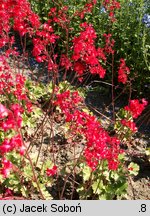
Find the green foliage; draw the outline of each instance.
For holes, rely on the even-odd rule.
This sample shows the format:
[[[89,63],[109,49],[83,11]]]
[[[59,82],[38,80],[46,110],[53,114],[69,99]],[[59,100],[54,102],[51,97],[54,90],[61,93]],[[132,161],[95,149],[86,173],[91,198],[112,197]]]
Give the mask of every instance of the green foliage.
[[[80,199],[91,199],[96,198],[94,199],[104,200],[117,199],[117,197],[122,197],[125,193],[126,195],[127,185],[127,180],[125,176],[127,172],[123,164],[124,160],[124,154],[120,155],[120,165],[118,169],[113,171],[108,169],[108,165],[107,162],[103,162],[99,164],[98,168],[96,171],[92,171],[86,164],[80,164],[81,171],[80,175],[82,176],[83,180],[82,184],[80,184],[77,190],[80,196]]]
[[[29,1],[31,5],[32,10],[40,16],[42,22],[46,21],[48,18],[48,13],[50,8],[54,6],[54,5],[53,1],[47,0],[41,0],[43,1],[39,0],[29,0]]]
[[[22,160],[20,155],[14,152],[8,154],[7,157],[13,164],[14,167],[14,165],[16,166],[16,170],[10,174],[8,178],[3,178],[1,174],[0,177],[1,185],[6,187],[12,190],[16,195],[20,195],[20,194],[25,198],[29,198],[31,194],[30,192],[32,189],[32,193],[35,194],[39,195],[39,187],[45,199],[51,199],[51,197],[46,188],[47,184],[50,187],[53,181],[53,180],[46,176],[45,170],[50,167],[52,166],[52,162],[49,159],[44,162],[39,161],[39,162],[35,167],[35,163],[34,166],[34,175],[33,172],[33,168],[29,160],[24,158],[23,160]],[[32,154],[31,157],[32,162],[33,164],[36,159],[36,158],[34,154]],[[34,176],[35,174],[37,177],[37,181],[35,181]]]

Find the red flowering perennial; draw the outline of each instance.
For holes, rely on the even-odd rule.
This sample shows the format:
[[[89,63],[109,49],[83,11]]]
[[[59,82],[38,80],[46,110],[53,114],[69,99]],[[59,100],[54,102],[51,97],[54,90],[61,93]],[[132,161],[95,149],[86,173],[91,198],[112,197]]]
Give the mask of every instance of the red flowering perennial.
[[[8,177],[12,168],[12,163],[5,158],[2,158],[1,160],[2,168],[1,167],[0,172],[6,179]]]
[[[120,59],[120,64],[118,72],[118,82],[120,82],[124,84],[126,84],[126,83],[128,79],[127,75],[131,72],[130,71],[128,67],[127,67],[124,59]]]
[[[80,34],[79,36],[74,38],[73,41],[73,53],[72,60],[76,61],[75,62],[74,65],[74,69],[80,78],[86,70],[88,70],[92,73],[90,74],[97,74],[102,78],[104,78],[106,71],[101,65],[99,60],[101,59],[105,61],[106,61],[106,59],[103,48],[98,48],[97,50],[94,44],[97,37],[96,33],[94,29],[91,24],[83,23],[82,22],[81,26],[84,30],[80,32]]]
[[[71,60],[64,54],[62,54],[60,60],[60,64],[63,68],[64,66],[66,70],[69,70],[72,66]]]
[[[123,119],[120,121],[122,125],[129,128],[133,133],[137,132],[137,128],[135,122],[134,124],[133,119],[136,119],[140,114],[141,116],[141,114],[147,105],[149,103],[144,99],[142,99],[142,103],[140,103],[140,101],[136,99],[134,100],[130,100],[129,105],[130,106],[125,106],[124,109],[125,110],[128,112],[129,112],[130,116],[130,119],[132,116],[132,120],[129,120],[129,118],[127,119]]]
[[[6,51],[7,55],[13,54],[14,55],[18,55],[17,50],[16,52],[16,47],[12,47],[15,41],[13,36],[11,37],[9,36],[9,32],[11,28],[18,32],[20,32],[19,33],[21,37],[28,33],[28,36],[33,39],[33,51],[32,53],[38,62],[49,61],[49,58],[47,50],[47,46],[54,43],[58,37],[58,36],[53,33],[53,29],[51,25],[50,24],[51,20],[48,20],[43,26],[41,23],[37,14],[36,14],[31,10],[30,3],[26,0],[10,0],[6,1],[4,0],[0,0],[0,48],[8,44],[12,46]],[[10,22],[11,19],[14,22]]]
[[[50,21],[47,21],[42,27],[40,30],[37,30],[34,36],[33,41],[33,49],[32,53],[34,57],[35,57],[37,62],[42,62],[47,61],[49,64],[51,61],[52,69],[54,68],[54,64],[48,53],[48,45],[53,44],[55,43],[56,39],[60,38],[52,32],[54,32],[54,31],[50,23]]]
[[[103,34],[103,36],[105,39],[105,45],[104,50],[106,54],[114,54],[115,51],[113,49],[115,43],[114,39],[110,38],[113,36],[110,34],[105,34],[107,33]]]
[[[108,133],[102,128],[100,124],[95,117],[91,115],[79,110],[79,105],[81,101],[82,103],[82,99],[78,94],[78,92],[72,92],[72,94],[69,90],[67,91],[56,95],[56,100],[54,104],[59,106],[64,114],[65,116],[66,122],[70,122],[70,126],[71,132],[74,135],[78,134],[76,133],[82,134],[85,138],[86,142],[85,146],[84,153],[85,158],[88,165],[92,170],[96,169],[99,162],[99,161],[103,160],[107,160],[108,162],[109,169],[113,170],[117,169],[119,163],[118,159],[118,155],[121,153],[119,140],[115,137],[110,137]]]
[[[62,8],[60,9],[58,11],[56,7],[50,9],[50,11],[48,15],[50,16],[52,22],[55,24],[57,23],[61,28],[67,31],[68,31],[68,26],[70,22],[70,19],[68,15],[68,6],[64,6],[62,7],[62,5],[58,5]]]
[[[41,23],[40,24],[39,18],[31,9],[29,2],[26,0],[0,0],[0,48],[4,46],[8,43],[12,45],[14,42],[14,38],[9,36],[9,32],[12,27],[15,31],[18,31],[21,36],[23,36],[28,33],[30,36],[33,35],[34,30],[40,27]],[[10,22],[10,20],[13,20],[13,22]],[[12,49],[13,50],[16,48]]]

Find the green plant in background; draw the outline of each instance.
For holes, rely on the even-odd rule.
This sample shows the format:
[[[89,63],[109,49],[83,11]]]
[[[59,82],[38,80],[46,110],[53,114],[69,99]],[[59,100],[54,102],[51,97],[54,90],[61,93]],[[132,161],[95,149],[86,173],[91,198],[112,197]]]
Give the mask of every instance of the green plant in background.
[[[58,35],[61,35],[61,40],[58,47],[56,47],[59,55],[67,51],[70,56],[72,52],[66,47],[70,47],[72,43],[72,38],[77,35],[80,29],[80,23],[85,22],[91,23],[94,27],[98,36],[96,42],[96,46],[103,47],[104,43],[103,33],[111,33],[115,42],[115,53],[114,70],[117,71],[118,65],[120,58],[125,58],[126,62],[130,67],[131,72],[130,77],[133,82],[132,85],[135,90],[141,91],[144,87],[144,85],[150,82],[149,78],[150,70],[149,62],[150,60],[149,52],[150,40],[150,28],[145,25],[143,21],[144,14],[148,14],[149,8],[148,1],[140,0],[134,0],[130,1],[122,0],[119,1],[121,5],[120,9],[115,12],[116,22],[109,22],[109,12],[105,10],[104,6],[102,6],[103,0],[98,0],[97,3],[92,10],[88,12],[88,10],[83,6],[89,1],[67,1],[61,0],[57,1],[50,1],[46,0],[42,1],[34,1],[30,0],[33,10],[38,13],[41,18],[45,20],[48,19],[48,13],[50,12],[50,8],[55,7],[57,8],[57,13],[53,17],[58,17],[58,13],[64,6],[68,7],[66,11],[64,10],[66,21],[66,26],[61,26],[54,22],[54,28]],[[110,73],[108,69],[107,70],[107,79],[110,83]],[[107,65],[107,69],[112,60],[110,56],[109,61]],[[114,73],[115,78],[118,74]],[[51,15],[49,18],[51,19]]]
[[[29,0],[29,1],[31,5],[32,10],[40,16],[42,22],[43,22],[47,21],[48,17],[49,10],[52,6],[53,8],[55,4],[54,1],[48,0],[42,0],[44,1],[38,0]]]

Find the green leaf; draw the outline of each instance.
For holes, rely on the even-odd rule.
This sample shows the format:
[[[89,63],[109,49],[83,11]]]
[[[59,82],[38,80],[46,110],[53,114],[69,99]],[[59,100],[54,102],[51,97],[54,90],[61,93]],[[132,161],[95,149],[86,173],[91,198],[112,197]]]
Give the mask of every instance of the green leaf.
[[[25,197],[29,196],[28,195],[28,191],[27,188],[23,185],[22,184],[21,191],[22,195]]]
[[[83,173],[83,177],[84,181],[88,181],[90,177],[91,173],[91,171],[90,167],[85,164],[81,164],[81,168]]]
[[[102,181],[99,180],[95,181],[92,185],[93,193],[96,194],[94,193],[99,194],[100,194],[104,191],[105,187]]]
[[[145,152],[147,156],[150,156],[150,148],[147,148]]]
[[[121,194],[126,193],[126,190],[128,186],[127,182],[122,182],[121,186],[116,190],[116,194],[119,195],[123,195]]]
[[[30,180],[32,179],[33,175],[32,169],[30,165],[26,165],[23,170],[25,175],[25,177],[24,175],[25,179]]]

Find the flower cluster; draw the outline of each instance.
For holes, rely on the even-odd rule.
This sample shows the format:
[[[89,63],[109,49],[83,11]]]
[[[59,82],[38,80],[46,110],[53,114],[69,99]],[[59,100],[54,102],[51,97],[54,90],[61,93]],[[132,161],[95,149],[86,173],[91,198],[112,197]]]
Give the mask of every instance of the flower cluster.
[[[34,30],[40,27],[40,23],[39,18],[31,9],[29,2],[26,0],[10,0],[4,1],[6,0],[0,0],[0,48],[4,46],[8,43],[12,44],[11,45],[15,42],[14,41],[13,37],[10,37],[9,34],[10,29],[12,28],[16,31],[18,31],[21,36],[23,36],[28,33],[29,35],[33,35],[33,30]],[[10,22],[10,20],[13,20],[13,22]]]
[[[0,128],[5,132],[6,132],[11,129],[18,131],[16,130],[21,127],[22,123],[22,114],[24,110],[23,109],[19,104],[15,104],[11,105],[10,109],[8,109],[4,106],[1,103],[0,106],[0,118],[1,116]],[[4,113],[6,118],[2,118],[3,115],[4,117]]]
[[[0,70],[0,94],[9,97],[10,95],[13,97],[14,101],[21,101],[23,100],[26,106],[25,107],[28,112],[31,112],[32,110],[32,104],[30,100],[28,99],[27,94],[28,91],[25,86],[25,82],[26,78],[22,75],[18,73],[14,75],[13,76],[13,72],[10,67],[6,60],[6,58],[3,54],[3,56],[0,56],[0,65],[1,63]],[[12,111],[16,110],[15,112],[17,112],[19,108],[21,113],[22,113],[21,108],[18,107],[21,105],[17,104],[19,105],[14,106],[16,105],[11,106]],[[16,114],[18,113],[14,113]],[[19,118],[19,115],[18,116]]]
[[[57,93],[56,98],[57,96],[57,100],[54,103],[55,106],[60,106],[62,110],[66,117],[66,120],[69,121],[71,120],[72,116],[71,117],[71,112],[76,110],[78,106],[83,100],[79,95],[77,91],[75,91],[72,93],[71,94],[70,90],[68,90],[66,91],[61,93]]]
[[[52,67],[53,68],[54,68],[54,64],[48,53],[47,49],[50,44],[54,44],[56,40],[56,39],[60,38],[55,34],[54,35],[54,31],[50,23],[50,21],[47,21],[42,27],[40,30],[37,30],[32,41],[33,41],[33,49],[32,53],[34,57],[35,57],[37,62],[39,62],[39,63],[44,61],[48,61],[48,63],[51,63]]]
[[[14,136],[10,139],[6,139],[1,143],[0,148],[0,153],[3,155],[11,151],[15,150],[21,153],[19,154],[22,155],[24,154],[25,147],[23,145],[22,138],[20,134],[18,134]]]
[[[58,37],[59,36],[55,35],[53,29],[51,25],[51,20],[49,20],[42,25],[39,19],[39,16],[32,11],[30,5],[30,3],[26,0],[10,0],[6,1],[4,0],[0,0],[0,48],[6,45],[7,44],[9,44],[9,49],[6,51],[7,55],[13,54],[14,56],[18,55],[17,50],[16,52],[17,47],[11,47],[13,46],[15,41],[13,36],[9,36],[9,32],[11,28],[19,33],[21,37],[27,34],[28,34],[28,37],[32,38],[33,44],[33,49],[32,53],[35,58],[36,58],[37,62],[42,62],[46,60],[48,62],[52,62],[52,61],[49,56],[47,50],[49,44],[51,44],[55,43],[55,42]],[[9,21],[12,20],[12,22]]]
[[[25,147],[22,141],[22,138],[20,134],[19,133],[15,135],[11,138],[5,138],[3,142],[1,143],[0,147],[1,163],[0,174],[2,174],[4,177],[8,177],[13,165],[10,161],[6,159],[7,153],[11,152],[15,150],[15,151],[20,153],[20,155],[24,155],[26,147],[25,149]]]
[[[10,173],[10,171],[12,168],[12,163],[9,161],[5,158],[5,157],[1,159],[2,169],[1,167],[0,172],[4,177],[8,177]]]
[[[109,12],[109,16],[111,21],[114,22],[116,21],[114,12],[115,12],[116,9],[120,9],[120,7],[121,7],[119,2],[115,0],[104,0],[103,3],[103,5],[108,12]]]
[[[132,133],[133,133],[137,132],[137,128],[135,122],[134,124],[133,119],[136,119],[143,111],[148,103],[145,99],[142,99],[142,103],[140,103],[140,101],[136,99],[135,100],[131,100],[129,101],[129,105],[124,107],[124,111],[127,111],[124,113],[126,113],[124,117],[120,121],[121,125],[123,125],[125,127],[129,128]]]
[[[143,98],[141,104],[140,101],[137,99],[133,99],[135,100],[130,100],[129,105],[130,106],[125,106],[124,108],[125,110],[130,112],[134,119],[136,119],[139,115],[140,117],[140,115],[143,111],[147,105],[149,103],[144,99]]]
[[[118,71],[118,82],[120,82],[124,84],[127,82],[128,77],[127,76],[130,72],[129,68],[127,67],[124,59],[120,59],[120,63]]]
[[[59,10],[58,11],[56,7],[50,9],[50,10],[49,14],[48,14],[51,19],[52,22],[56,24],[56,23],[63,29],[67,30],[68,28],[68,24],[70,23],[70,19],[68,17],[68,13],[67,15],[68,10],[68,6],[64,6]]]
[[[85,70],[89,70],[91,74],[97,74],[102,78],[104,78],[106,70],[104,69],[100,63],[99,59],[105,60],[107,60],[106,59],[103,48],[98,48],[97,50],[94,44],[97,37],[96,33],[94,29],[91,24],[83,23],[82,22],[81,26],[83,29],[83,31],[81,31],[79,36],[74,38],[73,41],[73,53],[72,60],[74,60],[75,61],[74,66],[74,71],[80,76],[82,76]]]
[[[30,35],[34,34],[33,33],[33,29],[35,30],[39,28],[41,24],[39,20],[39,18],[37,14],[33,13],[32,9],[31,11],[30,3],[26,0],[11,0],[7,1],[10,2],[9,6],[8,11],[11,15],[11,17],[14,21],[13,26],[14,30],[18,31],[20,34],[22,36],[28,33]]]
[[[84,155],[86,159],[87,164],[94,170],[96,169],[99,162],[100,161],[106,160],[108,161],[108,165],[110,170],[116,170],[118,167],[119,163],[118,159],[118,155],[121,153],[120,146],[120,141],[115,137],[110,137],[108,133],[102,128],[100,124],[95,117],[88,115],[84,115],[86,114],[82,113],[84,118],[86,119],[85,122],[84,128],[82,133],[83,133],[86,139],[86,145],[84,153]]]
[[[133,121],[129,120],[128,121],[124,119],[122,119],[121,122],[122,125],[127,127],[130,128],[131,131],[133,132],[137,132],[137,128],[135,123]]]
[[[144,14],[142,21],[146,26],[148,28],[150,28],[150,15],[148,14]]]
[[[55,105],[59,106],[61,110],[65,116],[66,122],[70,122],[71,133],[74,135],[78,133],[84,137],[86,141],[85,145],[84,154],[86,161],[88,165],[92,170],[96,169],[99,162],[99,161],[103,160],[107,160],[108,162],[109,169],[113,170],[117,169],[119,163],[118,159],[118,155],[121,153],[119,140],[115,137],[110,137],[108,133],[102,128],[99,121],[93,116],[79,109],[79,105],[82,101],[82,99],[78,94],[78,92],[70,92],[69,90],[57,95],[56,94],[56,98]]]
[[[71,60],[68,58],[70,57],[68,57],[64,54],[62,54],[60,60],[60,64],[63,68],[64,66],[66,70],[69,70],[72,66]]]

